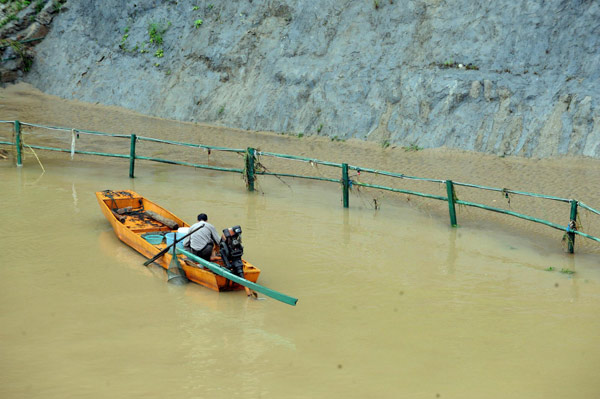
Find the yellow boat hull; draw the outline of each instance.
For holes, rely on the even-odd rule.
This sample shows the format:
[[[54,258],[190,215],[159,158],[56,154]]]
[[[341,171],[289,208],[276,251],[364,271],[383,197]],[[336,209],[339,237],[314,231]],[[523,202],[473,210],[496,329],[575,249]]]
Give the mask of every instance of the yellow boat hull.
[[[175,222],[180,227],[189,227],[189,225],[172,213],[131,190],[124,190],[118,191],[107,190],[95,193],[103,214],[111,225],[116,236],[123,242],[144,256],[149,259],[153,257],[166,247],[165,243],[154,245],[143,238],[143,234],[176,232],[177,230],[160,221],[164,219]],[[216,291],[242,290],[244,287],[212,272],[187,259],[184,255],[177,255],[181,266],[189,280]],[[260,270],[243,259],[244,269],[244,279],[256,283],[260,274]],[[166,253],[154,262],[167,269],[172,259],[172,253]],[[116,210],[130,209],[130,211],[120,215]],[[148,216],[148,212],[153,215],[159,215],[158,220]],[[223,266],[222,261],[218,260],[213,262]]]

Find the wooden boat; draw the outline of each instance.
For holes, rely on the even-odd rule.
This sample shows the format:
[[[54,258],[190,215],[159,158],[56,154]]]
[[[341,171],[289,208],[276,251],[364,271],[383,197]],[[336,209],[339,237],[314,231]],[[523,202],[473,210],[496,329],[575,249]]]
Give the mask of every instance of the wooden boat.
[[[163,234],[177,231],[178,227],[190,227],[188,224],[170,212],[149,200],[130,190],[115,191],[107,190],[95,193],[102,211],[119,239],[149,259],[156,255],[167,246],[165,242],[155,245],[147,241],[143,236],[150,233],[157,234]],[[185,255],[179,254],[177,257],[182,268],[189,280],[216,291],[227,291],[244,289],[244,287],[188,259]],[[259,269],[242,259],[243,263],[244,278],[252,283],[256,283],[260,273]],[[167,270],[173,256],[170,251],[154,261]],[[214,263],[223,266],[222,260],[215,260]]]

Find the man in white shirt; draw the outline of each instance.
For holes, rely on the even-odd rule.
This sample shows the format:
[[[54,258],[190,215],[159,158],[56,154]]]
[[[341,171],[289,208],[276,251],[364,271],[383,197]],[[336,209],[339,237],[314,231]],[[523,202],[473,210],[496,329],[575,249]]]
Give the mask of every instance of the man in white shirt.
[[[206,214],[202,213],[197,216],[198,222],[191,226],[190,229],[191,235],[184,239],[184,248],[195,255],[200,257],[208,261],[210,261],[214,245],[219,245],[221,238],[213,225],[207,222],[208,218]]]

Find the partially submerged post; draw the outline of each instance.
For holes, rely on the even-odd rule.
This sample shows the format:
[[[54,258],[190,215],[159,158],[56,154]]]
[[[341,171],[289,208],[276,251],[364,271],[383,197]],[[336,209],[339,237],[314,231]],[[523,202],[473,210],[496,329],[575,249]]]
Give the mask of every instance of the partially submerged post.
[[[342,165],[342,176],[343,198],[343,207],[348,209],[349,205],[349,185],[350,187],[348,172],[348,164],[344,163]]]
[[[22,165],[22,142],[21,137],[20,122],[17,120],[15,120],[14,123],[15,138],[15,142],[17,158],[17,167],[21,167]]]
[[[572,199],[570,202],[571,204],[570,217],[570,221],[567,227],[568,247],[568,253],[574,253],[575,235],[574,231],[578,228],[576,223],[578,203],[577,201]]]
[[[254,168],[255,158],[255,149],[248,147],[246,153],[246,176],[248,191],[254,191],[255,172]]]
[[[446,180],[446,184],[448,200],[449,212],[450,218],[450,222],[452,227],[456,227],[457,225],[455,205],[455,195],[453,183],[451,180]]]
[[[137,136],[134,134],[131,135],[130,150],[130,163],[129,176],[130,178],[134,178],[135,158],[135,149]]]

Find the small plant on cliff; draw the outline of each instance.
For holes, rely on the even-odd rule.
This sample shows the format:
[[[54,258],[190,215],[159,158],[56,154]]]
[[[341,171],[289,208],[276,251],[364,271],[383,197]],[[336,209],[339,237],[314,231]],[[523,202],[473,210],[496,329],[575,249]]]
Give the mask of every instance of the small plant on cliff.
[[[218,114],[221,115],[224,113],[225,107],[224,105],[220,107],[218,111]]]
[[[379,8],[379,0],[373,0],[374,8],[377,9]]]
[[[141,47],[140,49],[136,43],[135,49],[139,48],[139,53],[144,54],[142,53],[146,53],[149,51],[146,48],[146,42],[142,42]]]
[[[419,151],[423,149],[423,148],[419,146],[414,142],[407,146],[402,148],[407,152],[415,151]]]
[[[8,4],[10,5],[5,8],[4,13],[7,14],[12,13],[16,13],[27,7],[31,4],[31,1],[27,0],[16,1],[12,0],[0,0],[0,3],[5,4],[9,3]]]
[[[162,58],[164,55],[163,49],[159,49],[155,52],[154,56],[158,58]]]
[[[384,140],[381,144],[382,148],[384,149],[389,147],[390,145],[390,144],[389,140]]]
[[[63,6],[63,3],[62,5],[61,0],[54,0],[53,7],[54,5],[54,10],[55,12],[59,12]]]
[[[2,27],[10,22],[14,20],[17,20],[17,18],[15,14],[11,14],[9,15],[0,21],[0,27]]]
[[[23,69],[26,73],[29,71],[33,62],[33,56],[28,52],[26,47],[21,43],[17,41],[9,39],[0,40],[0,48],[8,47],[10,46],[13,50],[16,55],[22,60],[23,65]]]
[[[160,23],[153,22],[149,24],[148,30],[148,34],[150,38],[150,42],[157,46],[163,45],[163,35],[171,25],[171,22],[169,22],[165,25]]]
[[[35,7],[36,13],[40,13],[44,6],[44,1],[42,0],[37,0],[35,4]]]
[[[203,24],[203,20],[201,19],[197,19],[194,23],[194,27],[197,28],[198,28]]]
[[[323,127],[323,126],[322,122],[317,129],[317,133],[320,133]]]
[[[195,5],[197,6],[193,6],[193,10],[196,11],[199,9],[199,6]]]
[[[127,26],[121,39],[119,46],[122,50],[127,51],[126,44],[127,40],[129,36],[129,26]]]

